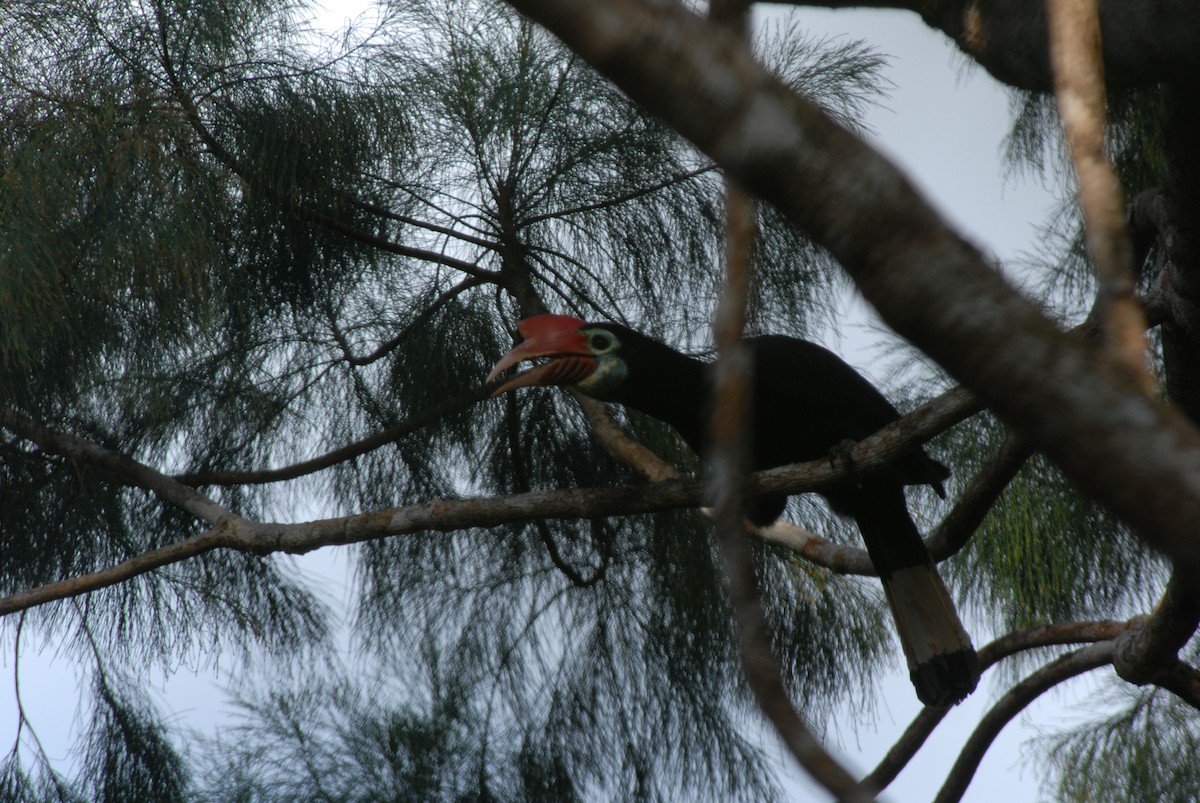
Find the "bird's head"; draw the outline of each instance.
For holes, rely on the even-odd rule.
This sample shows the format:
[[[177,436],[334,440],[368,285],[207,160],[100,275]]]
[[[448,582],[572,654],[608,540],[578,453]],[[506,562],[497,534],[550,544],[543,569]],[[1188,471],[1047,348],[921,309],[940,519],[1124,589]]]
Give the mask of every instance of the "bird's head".
[[[593,397],[604,399],[611,397],[626,381],[628,366],[621,352],[622,338],[628,330],[615,324],[589,323],[571,316],[546,314],[524,319],[517,326],[524,340],[503,356],[495,365],[486,380],[490,382],[506,370],[526,360],[545,359],[546,361],[511,378],[494,391],[493,397],[522,386],[570,385]]]

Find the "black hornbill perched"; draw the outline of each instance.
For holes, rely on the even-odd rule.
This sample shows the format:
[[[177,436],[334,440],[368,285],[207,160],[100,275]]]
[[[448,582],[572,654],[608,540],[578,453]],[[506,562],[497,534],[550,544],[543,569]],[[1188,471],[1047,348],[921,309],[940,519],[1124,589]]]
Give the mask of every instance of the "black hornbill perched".
[[[980,672],[977,656],[906,506],[904,485],[931,484],[940,494],[949,470],[918,448],[885,470],[820,491],[835,512],[855,518],[871,558],[881,578],[919,699],[927,705],[944,707],[960,701],[976,687]],[[563,315],[541,315],[520,321],[519,332],[525,339],[498,361],[487,381],[524,360],[547,358],[545,363],[515,376],[496,390],[494,396],[524,385],[569,385],[599,400],[624,404],[672,425],[695,452],[704,457],[707,449],[709,365],[616,323],[591,323]],[[785,335],[748,338],[755,359],[750,464],[758,470],[825,457],[847,440],[860,441],[900,417],[898,412],[870,383],[828,349]],[[761,527],[772,522],[783,512],[786,496],[756,498],[748,503],[748,518]]]

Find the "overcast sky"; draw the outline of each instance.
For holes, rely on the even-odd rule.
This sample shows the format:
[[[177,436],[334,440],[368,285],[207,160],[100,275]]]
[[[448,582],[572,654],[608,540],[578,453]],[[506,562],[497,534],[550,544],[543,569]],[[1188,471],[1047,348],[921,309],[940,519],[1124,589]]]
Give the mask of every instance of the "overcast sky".
[[[804,26],[816,33],[865,39],[892,58],[885,75],[896,85],[886,107],[873,111],[868,118],[875,144],[897,161],[932,202],[968,239],[1005,262],[1034,247],[1036,224],[1044,218],[1054,199],[1034,181],[1005,185],[998,160],[1000,143],[1008,124],[1007,95],[980,69],[967,70],[943,36],[926,28],[914,14],[884,11],[819,11],[797,10]],[[1069,714],[1068,706],[1086,698],[1094,684],[1083,683],[1030,709],[1030,715],[1010,724],[988,755],[963,799],[975,803],[1035,800],[1039,786],[1031,767],[1021,761],[1027,740]],[[66,662],[53,660],[53,644],[38,653],[29,642],[21,662],[21,685],[27,711],[52,758],[65,760],[69,746],[69,729],[79,714],[78,703],[87,680]],[[920,801],[932,799],[958,751],[994,696],[990,672],[972,699],[955,709],[883,799],[896,801]],[[899,672],[887,682],[887,693],[877,713],[877,731],[852,732],[829,725],[834,749],[859,772],[870,770],[919,709],[908,679]],[[155,698],[182,721],[201,723],[221,714],[224,704],[206,677],[196,680],[183,671]],[[861,303],[847,302],[847,325],[826,339],[855,366],[878,379],[881,375]],[[18,717],[11,687],[0,695],[0,745],[9,745]],[[328,2],[329,18],[335,25],[362,2]],[[826,795],[797,780],[792,785],[794,800],[824,799]],[[340,586],[345,577],[341,564],[327,564],[325,588]],[[978,647],[991,636],[968,622]],[[1,664],[12,676],[11,644]],[[790,759],[779,752],[780,767],[790,767]]]

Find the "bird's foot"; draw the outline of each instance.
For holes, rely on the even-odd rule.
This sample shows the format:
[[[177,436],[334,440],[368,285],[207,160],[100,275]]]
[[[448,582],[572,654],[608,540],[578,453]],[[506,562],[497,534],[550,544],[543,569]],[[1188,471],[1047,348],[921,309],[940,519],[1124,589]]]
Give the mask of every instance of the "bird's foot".
[[[830,448],[828,457],[831,468],[836,468],[840,465],[845,467],[851,481],[856,485],[861,485],[856,463],[853,457],[853,450],[858,443],[852,439],[844,439]]]

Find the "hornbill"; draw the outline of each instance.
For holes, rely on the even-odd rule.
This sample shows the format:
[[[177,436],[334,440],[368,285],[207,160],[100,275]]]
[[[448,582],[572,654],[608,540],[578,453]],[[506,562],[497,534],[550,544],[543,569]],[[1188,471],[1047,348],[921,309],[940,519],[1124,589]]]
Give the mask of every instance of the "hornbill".
[[[883,470],[820,490],[836,514],[854,517],[884,587],[918,698],[927,705],[945,707],[960,701],[975,688],[980,674],[978,658],[908,510],[904,492],[905,485],[930,484],[943,498],[948,469],[918,448]],[[517,327],[524,340],[501,358],[488,376],[488,382],[521,361],[544,359],[543,363],[510,379],[495,390],[494,396],[522,386],[568,385],[602,401],[620,403],[671,424],[697,454],[706,457],[709,427],[707,403],[711,366],[617,323],[591,323],[564,315],[540,315],[522,320]],[[848,441],[859,441],[899,418],[899,412],[865,379],[833,353],[817,345],[792,337],[769,335],[748,339],[755,363],[750,443],[752,468],[761,469],[832,456]],[[747,502],[747,516],[758,527],[772,523],[783,511],[787,496],[764,496]]]

